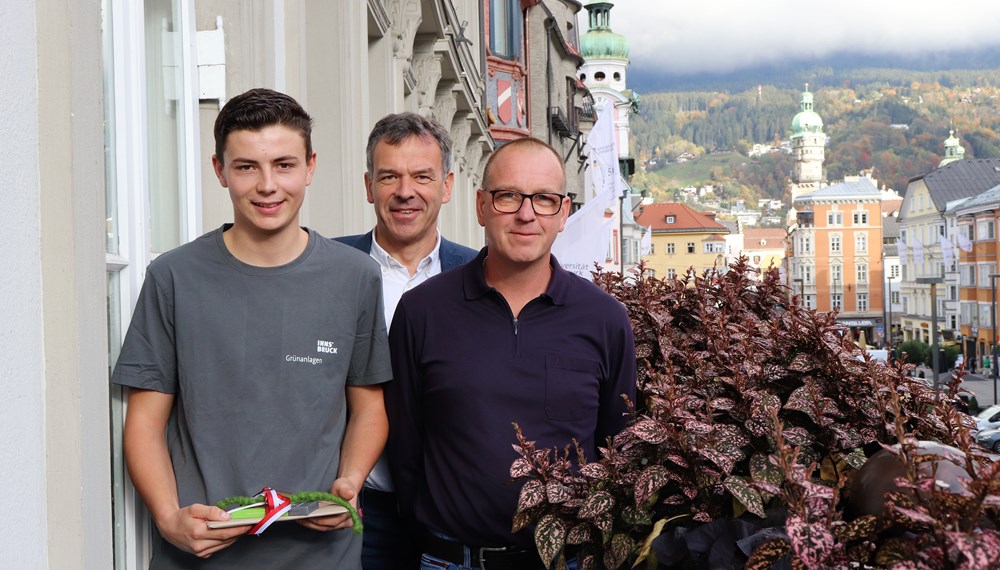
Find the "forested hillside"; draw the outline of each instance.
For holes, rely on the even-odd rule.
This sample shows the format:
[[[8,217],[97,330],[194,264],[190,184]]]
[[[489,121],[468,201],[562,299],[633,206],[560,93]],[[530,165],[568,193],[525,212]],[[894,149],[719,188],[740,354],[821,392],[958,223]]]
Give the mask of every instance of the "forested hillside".
[[[814,110],[823,118],[825,132],[829,138],[825,163],[826,179],[834,181],[871,167],[880,183],[902,192],[908,179],[934,169],[943,155],[943,142],[953,127],[966,151],[966,158],[1000,157],[1000,70],[978,71],[914,72],[886,69],[867,69],[835,75],[816,72],[820,84],[809,85],[815,100]],[[789,138],[792,118],[798,111],[802,89],[757,85],[738,92],[710,92],[706,91],[642,93],[639,114],[631,118],[632,153],[646,170],[636,175],[633,185],[668,200],[677,182],[723,184],[729,196],[770,197],[786,199],[784,186],[792,167],[791,156],[781,152],[748,158],[754,143],[775,145]],[[704,180],[680,179],[670,172],[678,167],[675,161],[683,152],[695,155],[695,162],[706,155],[724,152],[739,153],[744,159],[717,162]],[[837,84],[827,83],[836,76]]]

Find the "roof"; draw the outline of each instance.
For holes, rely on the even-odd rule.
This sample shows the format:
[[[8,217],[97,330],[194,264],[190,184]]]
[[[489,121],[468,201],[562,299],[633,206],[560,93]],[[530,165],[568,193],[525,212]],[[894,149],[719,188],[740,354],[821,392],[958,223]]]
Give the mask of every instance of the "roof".
[[[975,208],[979,206],[991,206],[1000,203],[1000,184],[977,195],[958,203],[948,210],[963,210]]]
[[[859,199],[868,198],[881,198],[881,193],[872,181],[866,177],[860,177],[856,180],[847,181],[833,184],[799,197],[795,199],[795,203],[818,202],[838,198],[855,198]]]
[[[922,179],[926,185],[931,197],[939,211],[943,211],[948,203],[960,199],[976,196],[1000,184],[1000,159],[968,159],[949,163],[922,176],[913,178],[910,182]]]
[[[883,239],[888,238],[898,238],[900,235],[898,222],[894,216],[882,216],[882,229]]]
[[[785,229],[781,228],[747,228],[744,230],[743,247],[744,250],[766,249],[784,249],[787,234]]]
[[[883,200],[881,204],[881,211],[884,217],[888,214],[898,213],[901,209],[903,203],[903,199],[895,199],[891,200]]]
[[[677,232],[708,231],[725,234],[730,232],[727,228],[718,222],[684,204],[678,203],[660,203],[645,206],[640,215],[636,217],[636,222],[645,227],[651,227],[654,232]],[[669,224],[665,221],[667,216],[674,216],[674,223]]]
[[[730,234],[736,234],[740,233],[740,223],[735,220],[714,220],[721,224],[728,229]]]

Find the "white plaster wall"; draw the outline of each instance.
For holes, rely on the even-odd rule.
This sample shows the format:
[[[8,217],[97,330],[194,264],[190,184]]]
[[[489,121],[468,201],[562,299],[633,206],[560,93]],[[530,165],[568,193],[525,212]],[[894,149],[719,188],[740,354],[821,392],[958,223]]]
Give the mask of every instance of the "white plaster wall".
[[[0,484],[4,489],[4,510],[17,516],[0,518],[0,551],[4,568],[47,568],[44,435],[44,358],[41,295],[42,280],[40,234],[40,165],[38,127],[37,67],[35,1],[0,2],[0,77],[0,99],[5,107],[0,116],[0,154],[6,161],[0,171],[0,187],[5,188],[4,206],[0,211],[0,391],[3,410],[0,417]]]

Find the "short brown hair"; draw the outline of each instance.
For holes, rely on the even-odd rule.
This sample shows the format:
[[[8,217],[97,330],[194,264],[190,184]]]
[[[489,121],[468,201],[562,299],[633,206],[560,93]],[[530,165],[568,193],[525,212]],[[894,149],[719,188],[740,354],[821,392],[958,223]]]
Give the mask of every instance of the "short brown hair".
[[[216,159],[222,164],[228,135],[232,132],[240,130],[257,131],[269,126],[282,125],[299,132],[305,145],[307,162],[312,156],[311,132],[313,120],[297,101],[289,95],[265,88],[255,88],[237,96],[227,102],[220,112],[214,124],[215,150]]]

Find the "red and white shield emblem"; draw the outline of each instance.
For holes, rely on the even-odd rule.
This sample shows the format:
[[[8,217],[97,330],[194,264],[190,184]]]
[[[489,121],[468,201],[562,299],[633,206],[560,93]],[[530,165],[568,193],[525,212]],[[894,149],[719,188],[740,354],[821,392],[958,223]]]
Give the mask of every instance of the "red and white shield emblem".
[[[506,124],[510,123],[512,116],[512,85],[510,80],[497,79],[498,107],[498,115],[502,123]]]

